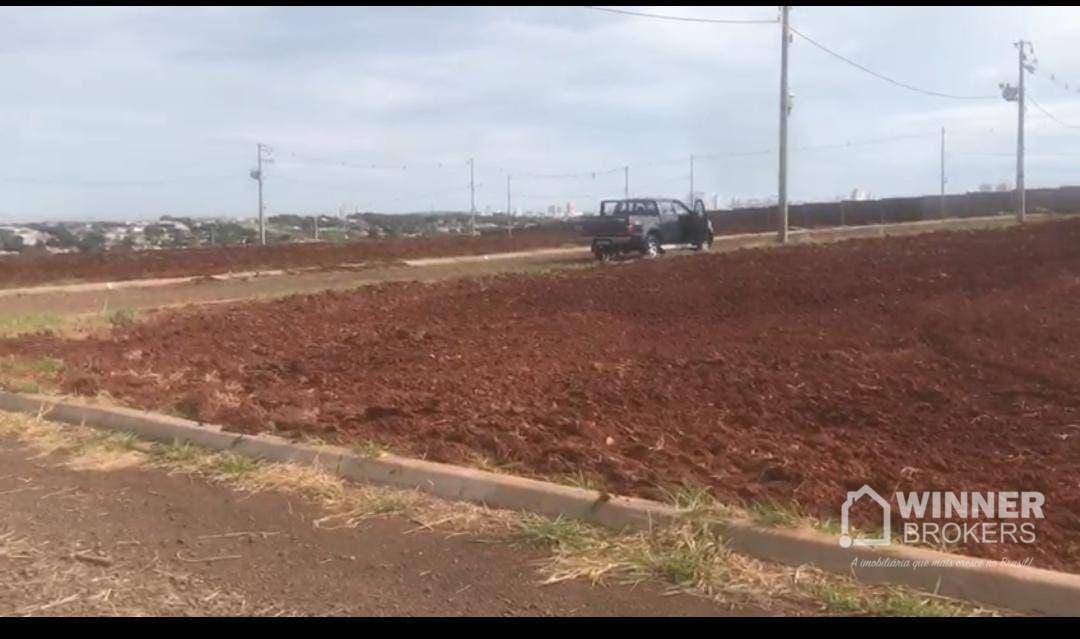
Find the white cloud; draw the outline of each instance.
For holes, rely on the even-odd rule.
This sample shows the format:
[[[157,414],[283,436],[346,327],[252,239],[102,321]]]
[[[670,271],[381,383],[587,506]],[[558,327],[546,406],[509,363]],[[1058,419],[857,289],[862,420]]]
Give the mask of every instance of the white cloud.
[[[405,211],[435,205],[464,207],[465,159],[476,157],[481,205],[503,203],[505,174],[570,172],[632,165],[631,186],[637,192],[681,194],[689,168],[675,161],[690,154],[773,148],[776,140],[779,31],[777,25],[714,25],[659,21],[594,12],[578,7],[322,7],[157,7],[31,8],[0,8],[0,76],[6,79],[0,118],[17,126],[0,128],[0,178],[37,178],[48,184],[0,182],[0,211],[10,218],[176,212],[248,214],[252,206],[252,183],[246,176],[257,140],[274,144],[281,162],[271,169],[267,190],[275,211],[332,209],[345,200],[366,207]],[[998,81],[1014,79],[1017,35],[1035,40],[1041,68],[1080,83],[1080,60],[1073,55],[1080,14],[1075,8],[807,7],[792,12],[794,26],[851,58],[916,86],[962,93],[996,93]],[[1002,101],[969,104],[913,94],[867,75],[796,39],[792,46],[792,145],[824,144],[948,128],[951,150],[1008,151],[1015,138],[1015,107]],[[859,187],[877,193],[918,193],[932,189],[937,141],[929,139],[841,151],[792,152],[792,194],[800,198],[827,197]],[[696,184],[727,196],[765,194],[775,189],[775,156],[699,161]],[[621,174],[564,182],[520,179],[519,194],[600,197],[622,192]],[[1075,149],[1076,134],[1033,112],[1029,146],[1047,155]],[[1068,94],[1034,76],[1031,94],[1064,121],[1080,121],[1080,94]],[[955,190],[1000,177],[998,160],[957,155],[952,161]],[[655,7],[646,11],[686,16],[772,18],[775,7]],[[362,170],[298,162],[289,153],[375,164],[409,164],[409,171]],[[138,189],[92,185],[95,181],[157,181],[175,176],[177,182]],[[1035,173],[1068,179],[1059,162],[1048,157],[1031,165]]]

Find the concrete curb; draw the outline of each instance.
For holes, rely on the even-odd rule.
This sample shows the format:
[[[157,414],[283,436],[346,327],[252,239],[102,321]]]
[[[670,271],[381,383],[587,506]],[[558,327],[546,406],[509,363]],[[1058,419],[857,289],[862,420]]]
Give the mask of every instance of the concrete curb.
[[[223,431],[221,427],[133,409],[88,405],[46,396],[0,392],[0,410],[40,415],[49,420],[126,432],[159,442],[179,441],[256,458],[313,465],[356,481],[422,491],[449,500],[471,501],[495,508],[530,511],[552,517],[564,516],[616,529],[645,529],[678,521],[685,513],[666,504],[635,498],[602,495],[598,492],[519,477],[389,455],[368,458],[341,447],[305,445],[271,435],[247,435]],[[834,537],[814,530],[769,528],[735,519],[715,524],[732,549],[757,558],[796,566],[809,564],[825,570],[849,575],[866,582],[897,584],[1030,614],[1080,616],[1080,576],[1019,565],[1004,565],[968,557],[903,546],[841,548]]]

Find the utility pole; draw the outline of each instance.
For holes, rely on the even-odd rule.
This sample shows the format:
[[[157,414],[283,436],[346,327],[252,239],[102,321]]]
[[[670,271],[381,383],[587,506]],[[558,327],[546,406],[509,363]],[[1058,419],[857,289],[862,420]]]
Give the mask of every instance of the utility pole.
[[[692,153],[690,156],[690,198],[688,203],[690,208],[694,208],[695,204],[694,193],[694,156]]]
[[[779,225],[778,239],[780,243],[786,243],[788,236],[788,204],[787,181],[787,146],[788,116],[791,106],[788,89],[788,49],[790,37],[789,26],[789,6],[785,5],[781,7],[782,40],[781,55],[780,102],[780,113],[778,185],[778,209]]]
[[[511,190],[511,175],[507,174],[507,204],[506,208],[508,236],[512,236]]]
[[[1024,70],[1034,71],[1034,59],[1031,64],[1026,64],[1025,46],[1033,53],[1032,43],[1019,40],[1015,45],[1018,51],[1018,124],[1016,184],[1017,194],[1017,221],[1023,223],[1026,219],[1026,195],[1024,181],[1024,155],[1025,151],[1024,144],[1025,122],[1025,83]]]
[[[624,166],[624,198],[627,199],[629,198],[629,165]]]
[[[476,231],[476,219],[475,196],[474,169],[474,162],[473,158],[469,158],[470,188],[470,210],[471,220],[470,224],[471,228],[471,234],[475,235]]]
[[[256,169],[250,171],[250,177],[256,180],[258,184],[258,220],[260,244],[265,246],[266,242],[266,236],[264,214],[263,191],[263,173],[264,145],[261,143],[257,143],[257,162]]]
[[[946,187],[945,166],[945,127],[941,127],[940,162],[940,218],[945,219],[945,191]]]
[[[314,239],[317,243],[319,240],[319,220],[320,214],[315,214],[314,219]]]
[[[1016,205],[1018,222],[1023,223],[1026,219],[1026,193],[1024,183],[1024,166],[1025,100],[1025,70],[1033,73],[1037,60],[1033,57],[1029,62],[1024,49],[1033,54],[1033,44],[1028,41],[1020,40],[1014,44],[1018,51],[1018,85],[1015,87],[1007,83],[998,84],[1006,101],[1016,101],[1018,105],[1018,123],[1016,185],[1017,198]]]

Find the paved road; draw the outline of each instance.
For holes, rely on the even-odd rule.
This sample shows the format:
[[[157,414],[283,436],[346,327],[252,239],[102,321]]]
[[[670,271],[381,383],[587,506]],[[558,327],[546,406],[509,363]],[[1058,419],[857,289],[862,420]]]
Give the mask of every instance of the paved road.
[[[404,534],[416,524],[402,519],[374,520],[358,529],[324,530],[309,523],[321,513],[294,495],[272,493],[244,494],[195,478],[142,468],[101,471],[75,471],[36,455],[12,440],[0,440],[0,614],[7,615],[540,615],[722,615],[731,613],[705,599],[686,595],[664,596],[658,587],[593,587],[580,581],[541,587],[539,574],[529,563],[544,556],[539,549],[435,532]]]

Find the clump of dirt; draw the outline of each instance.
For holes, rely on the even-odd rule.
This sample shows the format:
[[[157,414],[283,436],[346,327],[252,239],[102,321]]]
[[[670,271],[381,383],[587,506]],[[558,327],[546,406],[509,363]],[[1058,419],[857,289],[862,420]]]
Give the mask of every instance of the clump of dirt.
[[[949,233],[650,261],[550,275],[508,276],[430,284],[413,282],[168,313],[101,338],[69,341],[42,335],[0,342],[0,353],[63,357],[68,380],[90,375],[110,395],[138,407],[169,410],[195,396],[198,417],[241,431],[275,430],[362,442],[440,461],[474,463],[479,460],[525,474],[596,476],[610,491],[662,498],[661,488],[683,482],[708,488],[724,502],[795,502],[808,514],[835,519],[847,491],[868,484],[878,490],[1040,490],[1047,498],[1036,545],[968,545],[961,550],[990,557],[1032,558],[1041,566],[1080,570],[1080,378],[1080,219],[1001,231]]]
[[[97,395],[101,390],[97,375],[75,374],[65,378],[61,386],[62,391],[69,394],[93,397]]]

